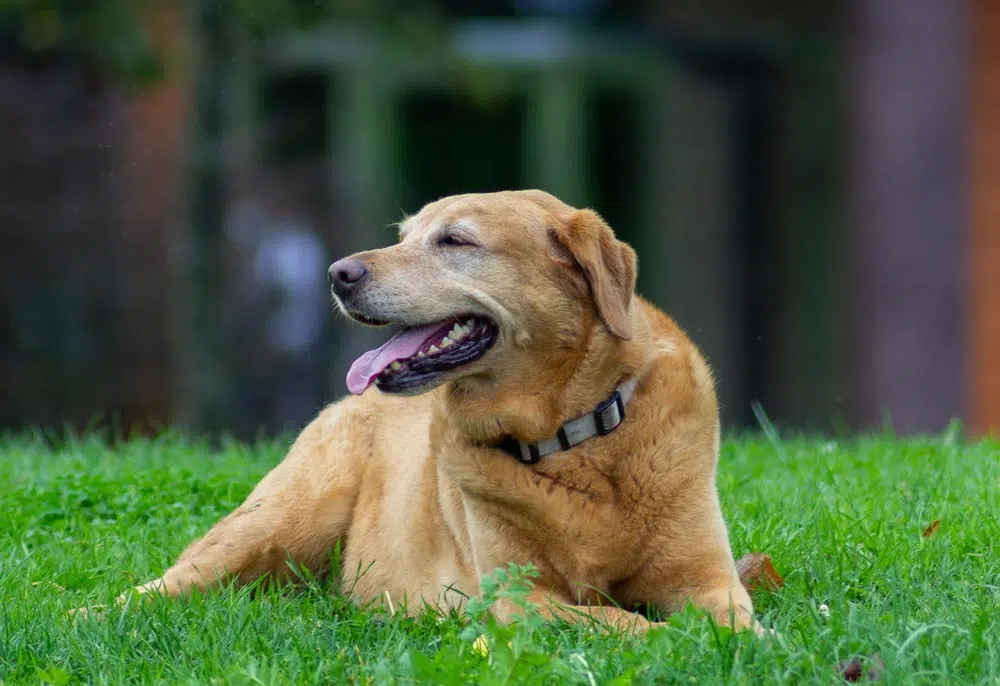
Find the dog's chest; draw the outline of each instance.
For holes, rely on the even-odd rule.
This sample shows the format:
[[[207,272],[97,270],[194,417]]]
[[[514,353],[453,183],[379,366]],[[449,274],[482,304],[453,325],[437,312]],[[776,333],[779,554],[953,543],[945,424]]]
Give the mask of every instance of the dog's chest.
[[[342,571],[345,591],[364,601],[390,599],[398,606],[405,602],[418,608],[422,602],[445,608],[460,606],[466,597],[477,594],[478,582],[471,563],[450,531],[434,496],[433,483],[413,473],[401,473],[387,483],[385,490],[358,504],[348,536]]]
[[[537,465],[525,465],[497,451],[484,454],[466,454],[443,469],[443,476],[456,485],[465,502],[465,518],[469,523],[469,533],[472,538],[505,539],[503,547],[550,562],[569,578],[587,579],[582,583],[592,583],[595,578],[616,579],[622,574],[623,559],[633,556],[635,544],[630,523],[615,484],[609,477],[580,456],[569,453],[544,459]]]

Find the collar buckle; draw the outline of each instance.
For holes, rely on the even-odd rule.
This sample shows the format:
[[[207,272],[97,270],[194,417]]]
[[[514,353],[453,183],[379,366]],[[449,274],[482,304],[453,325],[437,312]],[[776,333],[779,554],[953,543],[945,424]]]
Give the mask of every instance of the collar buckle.
[[[623,399],[617,388],[612,395],[604,401],[594,410],[593,414],[598,435],[604,436],[615,430],[625,420],[625,407]]]

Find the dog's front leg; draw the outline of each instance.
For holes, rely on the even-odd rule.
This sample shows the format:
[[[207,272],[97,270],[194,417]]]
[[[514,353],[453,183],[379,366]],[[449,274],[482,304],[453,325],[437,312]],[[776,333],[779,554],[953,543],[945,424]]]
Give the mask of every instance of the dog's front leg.
[[[287,511],[295,507],[283,497],[283,489],[273,489],[273,481],[265,479],[241,506],[218,522],[201,538],[193,542],[182,552],[177,561],[158,578],[143,584],[122,595],[119,600],[124,601],[133,591],[140,594],[158,593],[171,597],[193,590],[201,590],[231,581],[240,586],[266,575],[275,581],[284,581],[289,570],[287,562],[313,556],[299,543],[296,550],[284,534],[294,529],[294,513]],[[323,573],[322,560],[318,558],[310,568],[314,573]],[[329,531],[335,541],[337,531]],[[319,539],[317,535],[315,542],[318,551]]]
[[[204,589],[230,581],[242,585],[264,576],[277,582],[289,581],[293,574],[289,562],[307,568],[311,574],[321,575],[328,571],[331,550],[347,532],[357,494],[363,460],[355,446],[367,444],[355,439],[351,432],[362,430],[367,422],[350,417],[346,408],[338,404],[326,409],[302,432],[283,461],[264,478],[240,506],[213,526],[206,535],[190,544],[175,563],[159,577],[122,594],[117,601],[122,605],[134,593],[144,594],[157,593],[171,597],[194,590]]]
[[[626,602],[646,603],[666,612],[677,612],[687,605],[693,605],[707,612],[718,625],[730,627],[737,631],[752,629],[760,636],[764,631],[753,617],[753,606],[750,596],[740,581],[735,568],[728,562],[723,549],[704,566],[687,565],[680,568],[671,568],[668,563],[662,566],[651,564],[620,590]]]

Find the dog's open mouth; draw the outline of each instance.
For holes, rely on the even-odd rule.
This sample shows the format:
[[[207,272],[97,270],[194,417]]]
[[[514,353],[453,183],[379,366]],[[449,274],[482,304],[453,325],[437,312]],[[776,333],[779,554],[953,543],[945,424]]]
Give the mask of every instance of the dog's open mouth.
[[[498,330],[495,324],[487,318],[475,315],[462,315],[446,321],[404,329],[378,349],[367,352],[355,361],[346,377],[349,392],[360,395],[373,383],[381,390],[387,392],[402,392],[430,385],[438,375],[481,358],[496,342]]]

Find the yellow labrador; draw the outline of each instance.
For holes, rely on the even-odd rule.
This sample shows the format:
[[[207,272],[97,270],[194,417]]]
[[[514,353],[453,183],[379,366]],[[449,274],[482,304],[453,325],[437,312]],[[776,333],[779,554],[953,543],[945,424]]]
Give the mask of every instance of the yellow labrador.
[[[401,223],[399,244],[354,255],[331,265],[330,276],[337,305],[349,317],[366,325],[400,327],[386,344],[355,361],[346,380],[352,395],[326,408],[300,435],[283,461],[267,475],[240,506],[189,547],[161,577],[136,589],[173,595],[230,580],[243,584],[264,575],[287,581],[289,559],[318,573],[327,571],[332,547],[341,540],[345,590],[363,601],[387,598],[417,610],[424,602],[447,609],[479,593],[479,578],[509,563],[533,563],[540,573],[531,597],[548,614],[574,619],[588,616],[619,627],[646,628],[650,622],[625,608],[648,604],[670,612],[689,602],[708,610],[718,623],[752,627],[752,603],[737,574],[715,488],[720,422],[711,373],[695,347],[672,320],[635,294],[636,256],[592,210],[574,208],[539,190],[454,196],[430,204]],[[500,601],[492,610],[501,621],[508,620],[515,609]]]

